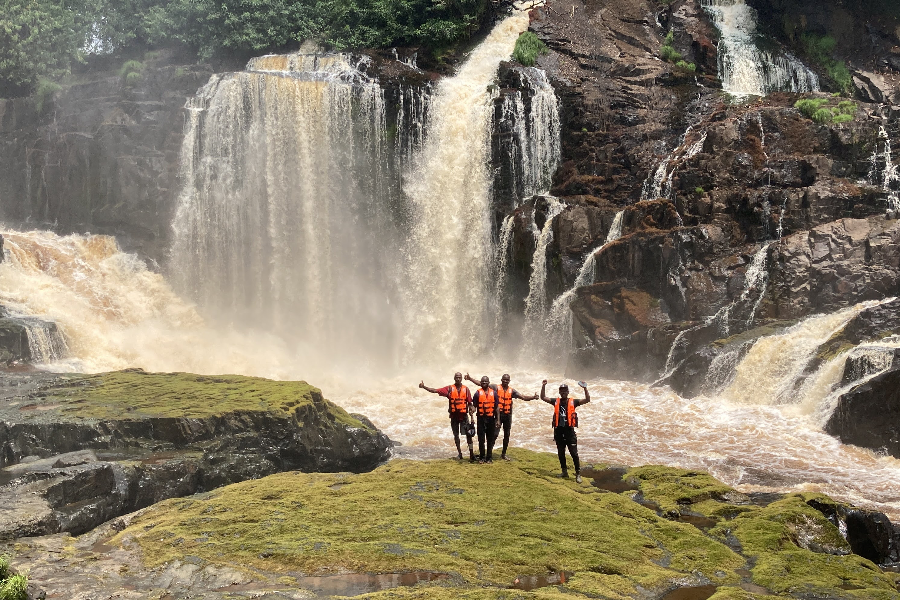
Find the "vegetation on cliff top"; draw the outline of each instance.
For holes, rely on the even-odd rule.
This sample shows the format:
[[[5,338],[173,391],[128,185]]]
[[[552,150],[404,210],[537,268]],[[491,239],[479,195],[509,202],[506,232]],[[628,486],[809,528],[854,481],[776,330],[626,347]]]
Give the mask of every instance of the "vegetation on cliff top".
[[[521,64],[528,67],[534,66],[539,55],[544,55],[549,52],[548,48],[538,36],[532,32],[526,31],[519,36],[516,41],[513,53],[513,59],[517,61]]]
[[[149,373],[138,370],[129,370],[102,374],[67,377],[61,384],[56,384],[40,393],[40,403],[68,418],[117,420],[162,417],[202,418],[240,411],[260,411],[289,414],[302,405],[319,404],[328,409],[338,422],[354,427],[366,426],[332,403],[326,405],[320,390],[302,381],[274,381],[261,378],[232,375],[205,376],[187,373]]]
[[[748,499],[704,473],[659,467],[632,468],[623,477],[638,490],[615,493],[557,478],[557,456],[514,449],[513,462],[480,467],[454,461],[393,461],[372,472],[354,475],[286,473],[222,488],[210,493],[163,502],[138,516],[111,543],[137,542],[149,567],[191,556],[211,564],[234,565],[280,574],[285,587],[298,587],[298,576],[348,572],[428,571],[450,573],[450,579],[372,594],[368,598],[499,598],[511,593],[520,598],[580,597],[631,598],[701,582],[717,586],[716,600],[753,597],[739,586],[752,582],[778,593],[830,594],[835,598],[900,598],[891,579],[865,558],[823,553],[847,546],[834,526],[796,494],[766,507],[752,505]],[[528,592],[504,590],[519,576],[546,575],[548,570],[572,573],[563,585]],[[708,533],[683,521],[680,515],[704,515],[712,528]]]
[[[67,73],[73,65],[91,54],[139,51],[176,44],[191,49],[202,59],[227,56],[240,57],[295,48],[303,41],[311,40],[335,49],[387,47],[393,45],[420,45],[433,50],[444,48],[467,38],[477,31],[490,13],[491,4],[486,0],[455,0],[449,3],[430,0],[349,0],[338,2],[323,0],[285,0],[269,3],[252,0],[68,0],[61,2],[50,0],[0,0],[0,98],[31,93],[41,77],[55,78]]]

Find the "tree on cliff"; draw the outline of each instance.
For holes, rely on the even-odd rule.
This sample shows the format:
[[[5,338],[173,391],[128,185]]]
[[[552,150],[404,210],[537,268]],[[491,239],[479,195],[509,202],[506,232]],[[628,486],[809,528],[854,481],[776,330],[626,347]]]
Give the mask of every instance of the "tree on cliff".
[[[334,49],[375,48],[397,45],[422,46],[433,51],[443,49],[469,37],[477,31],[500,2],[488,0],[64,0],[0,0],[0,96],[7,97],[30,93],[40,78],[55,78],[67,73],[73,64],[90,54],[131,53],[174,44],[191,49],[202,59],[227,56],[240,58],[297,47],[303,41],[312,40]]]

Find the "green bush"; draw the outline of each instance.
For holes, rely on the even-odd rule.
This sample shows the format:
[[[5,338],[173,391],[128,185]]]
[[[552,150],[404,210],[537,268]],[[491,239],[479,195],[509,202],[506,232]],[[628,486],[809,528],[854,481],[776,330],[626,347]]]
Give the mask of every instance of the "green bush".
[[[817,123],[823,124],[832,123],[834,116],[832,112],[829,108],[822,108],[815,111],[812,116],[811,119]]]
[[[701,186],[697,186],[694,191],[697,195],[705,193],[705,191],[703,187]]]
[[[676,66],[682,69],[692,72],[696,72],[696,66],[694,63],[690,63],[680,60],[676,64]]]
[[[61,89],[60,85],[48,79],[42,77],[39,79],[37,84],[33,93],[33,99],[35,108],[38,113],[43,112],[46,100]],[[0,569],[0,578],[2,578],[2,569]]]
[[[0,582],[8,578],[10,573],[10,566],[9,557],[6,555],[0,555]]]
[[[802,114],[808,118],[812,118],[816,111],[820,109],[823,105],[828,103],[828,99],[817,98],[813,99],[802,99],[797,101],[794,105]]]
[[[28,581],[27,576],[19,574],[8,578],[0,584],[0,600],[26,600],[27,596],[27,589]]]
[[[842,123],[849,122],[854,120],[854,116],[847,114],[837,114],[833,116],[833,123]]]
[[[527,31],[521,34],[516,41],[512,56],[516,61],[525,66],[534,66],[537,56],[549,53],[546,45],[533,32]]]
[[[659,54],[662,59],[669,62],[674,62],[681,61],[682,55],[671,46],[667,45],[660,46]]]

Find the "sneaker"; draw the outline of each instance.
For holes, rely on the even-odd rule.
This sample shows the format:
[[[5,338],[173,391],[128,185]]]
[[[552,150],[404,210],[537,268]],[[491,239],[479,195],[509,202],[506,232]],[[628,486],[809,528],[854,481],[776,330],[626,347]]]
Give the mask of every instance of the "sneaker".
[[[502,460],[507,461],[512,461],[510,460],[512,459],[505,455],[503,455],[501,456]]]
[[[560,478],[568,478],[569,476],[567,472],[563,472],[559,475],[557,476]]]
[[[471,456],[469,460],[469,462],[475,464],[477,460],[476,457],[472,456]]]
[[[493,463],[492,459],[487,459],[483,462],[485,462],[485,464],[493,464]]]
[[[576,474],[576,478],[575,479],[577,483],[581,484],[583,480],[581,475],[580,474]]]
[[[457,459],[458,460],[462,461],[463,460],[463,456],[462,453],[459,453]]]

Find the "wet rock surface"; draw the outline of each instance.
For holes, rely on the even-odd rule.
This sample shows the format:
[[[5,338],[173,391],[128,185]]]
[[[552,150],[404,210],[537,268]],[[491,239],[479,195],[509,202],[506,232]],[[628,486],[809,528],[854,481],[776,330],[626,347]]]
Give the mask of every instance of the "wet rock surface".
[[[900,368],[893,368],[846,392],[839,398],[834,411],[824,427],[826,432],[837,437],[844,443],[856,445],[900,457]]]
[[[0,503],[7,508],[0,516],[0,538],[6,539],[60,532],[83,533],[110,519],[172,497],[183,496],[286,470],[329,471],[361,471],[371,469],[389,457],[391,442],[363,416],[350,416],[325,400],[317,389],[297,385],[295,398],[283,409],[273,398],[268,409],[249,399],[244,410],[215,405],[204,415],[185,416],[153,415],[153,408],[119,407],[119,402],[141,404],[126,393],[103,400],[114,414],[99,417],[82,406],[91,406],[91,391],[72,402],[73,387],[92,387],[98,395],[103,393],[102,376],[84,377],[26,374],[11,378],[16,384],[0,389]],[[190,389],[221,388],[236,384],[237,379],[197,378],[178,388],[190,395]],[[132,371],[126,378],[178,379],[177,374],[157,376]]]

